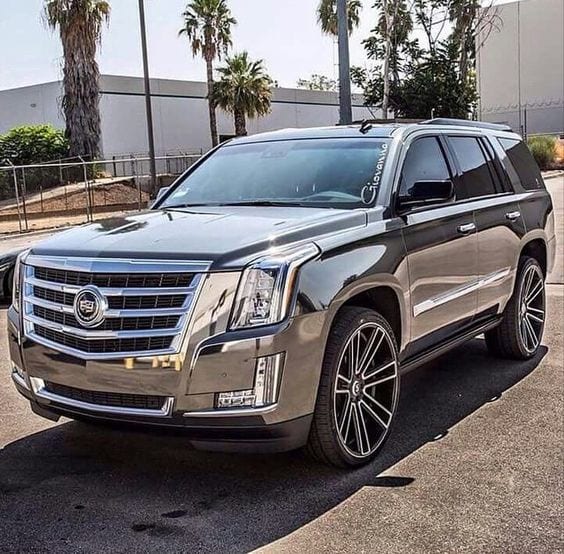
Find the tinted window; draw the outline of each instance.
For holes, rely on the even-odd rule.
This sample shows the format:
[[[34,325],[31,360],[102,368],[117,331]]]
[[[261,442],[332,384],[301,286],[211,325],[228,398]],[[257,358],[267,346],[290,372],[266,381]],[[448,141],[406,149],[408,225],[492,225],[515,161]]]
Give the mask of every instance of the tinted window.
[[[452,178],[440,144],[436,137],[427,137],[418,139],[410,146],[406,156],[401,176],[399,193],[400,197],[409,198],[414,184],[419,181],[448,180]]]
[[[451,136],[449,139],[460,166],[463,173],[463,177],[461,185],[457,190],[457,199],[464,199],[491,195],[497,193],[492,173],[491,162],[489,164],[479,137],[459,137]]]
[[[216,205],[256,202],[317,207],[355,208],[366,205],[367,199],[373,199],[386,161],[389,139],[354,138],[344,139],[323,139],[289,140],[225,145],[184,177],[159,208],[197,204]]]
[[[506,139],[498,138],[499,141],[506,152],[510,161],[517,173],[523,187],[529,190],[542,188],[542,178],[538,167],[526,144],[522,141],[513,139]]]

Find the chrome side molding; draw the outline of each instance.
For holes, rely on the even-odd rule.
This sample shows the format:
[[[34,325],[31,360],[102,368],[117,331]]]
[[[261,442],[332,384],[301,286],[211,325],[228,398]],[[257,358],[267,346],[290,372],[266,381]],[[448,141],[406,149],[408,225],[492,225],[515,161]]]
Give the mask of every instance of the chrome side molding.
[[[444,294],[426,300],[414,306],[413,311],[414,317],[466,295],[506,277],[510,274],[512,268],[506,268],[492,273],[451,290]]]

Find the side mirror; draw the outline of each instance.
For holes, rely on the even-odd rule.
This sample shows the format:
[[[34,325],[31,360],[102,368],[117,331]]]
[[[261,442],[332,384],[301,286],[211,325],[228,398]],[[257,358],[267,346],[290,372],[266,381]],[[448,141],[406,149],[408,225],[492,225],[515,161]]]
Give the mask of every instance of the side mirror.
[[[414,183],[412,187],[408,190],[408,194],[404,196],[400,196],[398,200],[398,206],[400,210],[404,210],[439,203],[449,202],[454,196],[454,187],[451,180],[430,180],[428,181],[418,181]]]
[[[158,190],[156,197],[154,201],[151,205],[151,207],[154,207],[156,203],[158,203],[161,198],[167,193],[170,188],[170,186],[166,186],[168,187],[163,187]]]

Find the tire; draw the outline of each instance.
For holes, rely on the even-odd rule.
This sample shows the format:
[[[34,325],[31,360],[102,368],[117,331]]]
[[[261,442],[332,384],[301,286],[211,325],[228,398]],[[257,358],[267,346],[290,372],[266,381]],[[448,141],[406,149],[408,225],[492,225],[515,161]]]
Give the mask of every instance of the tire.
[[[379,314],[371,310],[359,307],[344,307],[338,315],[329,335],[325,352],[315,410],[306,450],[316,461],[342,468],[361,466],[371,461],[388,438],[398,402],[400,383],[397,342],[389,323]]]
[[[524,255],[519,261],[514,291],[503,313],[503,318],[499,326],[485,333],[486,344],[490,353],[494,356],[507,359],[526,360],[535,356],[540,346],[544,329],[545,313],[545,287],[543,271],[536,259]]]

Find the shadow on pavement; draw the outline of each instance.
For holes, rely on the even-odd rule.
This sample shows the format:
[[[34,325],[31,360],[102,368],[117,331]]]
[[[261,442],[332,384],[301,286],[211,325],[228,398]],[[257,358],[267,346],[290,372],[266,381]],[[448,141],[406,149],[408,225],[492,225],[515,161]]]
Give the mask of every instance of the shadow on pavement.
[[[197,452],[188,448],[183,437],[99,428],[75,422],[66,423],[15,441],[0,451],[0,549],[78,551],[124,551],[166,548],[170,550],[243,552],[262,546],[288,534],[320,516],[362,488],[368,486],[396,488],[410,485],[414,478],[408,475],[377,476],[382,472],[428,442],[442,439],[449,429],[486,403],[497,400],[507,390],[533,371],[547,352],[545,347],[535,359],[524,363],[501,361],[488,357],[483,340],[477,339],[404,377],[399,412],[393,433],[377,460],[368,466],[352,472],[337,471],[311,462],[298,452],[280,455],[240,455]]]

